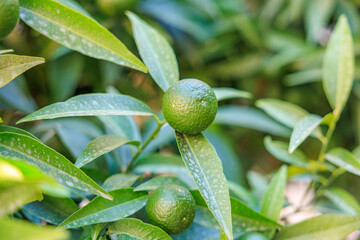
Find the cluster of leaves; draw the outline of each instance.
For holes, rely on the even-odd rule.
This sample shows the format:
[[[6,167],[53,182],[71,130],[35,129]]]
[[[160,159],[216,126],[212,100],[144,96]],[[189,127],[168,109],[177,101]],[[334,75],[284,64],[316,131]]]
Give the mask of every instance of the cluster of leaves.
[[[290,102],[268,98],[257,100],[256,106],[264,111],[236,105],[220,107],[215,123],[252,128],[277,136],[290,138],[289,142],[273,141],[270,136],[264,139],[266,149],[278,159],[290,165],[281,167],[272,177],[270,184],[260,175],[250,172],[248,179],[253,190],[246,190],[238,177],[238,162],[216,131],[195,135],[186,135],[173,131],[160,114],[156,114],[151,108],[137,98],[121,94],[112,86],[114,76],[107,76],[102,87],[107,93],[85,94],[52,104],[38,110],[34,102],[19,96],[20,85],[1,91],[4,102],[30,115],[17,121],[21,123],[43,120],[28,131],[8,126],[0,126],[0,218],[0,228],[6,240],[30,236],[42,239],[172,239],[158,227],[146,223],[142,211],[150,191],[164,184],[172,183],[188,187],[198,203],[196,217],[191,227],[183,233],[172,237],[174,239],[192,239],[196,237],[210,239],[245,239],[249,237],[284,239],[296,238],[311,239],[341,239],[360,227],[359,204],[345,189],[328,187],[334,179],[346,171],[360,176],[359,149],[352,153],[342,148],[328,149],[328,145],[352,89],[354,76],[354,53],[351,33],[346,17],[341,16],[326,48],[322,69],[324,91],[333,110],[323,117],[313,114]],[[53,101],[64,100],[73,94],[83,67],[83,58],[72,50],[94,58],[101,59],[149,74],[163,92],[179,80],[179,69],[175,54],[165,37],[135,14],[127,11],[138,50],[144,64],[128,50],[122,42],[96,21],[77,2],[66,0],[20,0],[20,18],[28,26],[63,46],[53,53],[52,61],[58,61],[49,77]],[[324,196],[331,200],[344,215],[325,214],[293,225],[280,223],[282,210],[286,205],[284,196],[287,179],[306,175],[311,181],[307,192],[316,191],[310,206]],[[0,56],[0,86],[4,89],[10,86],[9,82],[30,68],[45,62],[42,58],[9,54],[10,50],[3,50]],[[233,15],[220,25],[240,26],[239,31],[246,34],[245,39],[257,49],[261,49],[260,36],[249,28],[253,23],[243,8],[233,8],[230,0],[219,3],[223,12],[244,12],[238,18]],[[275,69],[316,51],[302,42],[298,47],[296,41],[284,41],[290,45],[279,46]],[[192,22],[178,16],[173,14],[173,24],[202,41],[210,38],[209,34],[222,34],[215,26],[208,32]],[[166,19],[168,15],[184,11],[179,3],[171,2],[161,6],[174,10],[158,13],[156,5],[164,1],[154,3],[144,3],[144,9],[149,14]],[[216,72],[222,77],[229,77],[223,72],[246,72],[239,62],[230,58],[224,65],[218,64],[210,71],[198,70],[206,75]],[[319,140],[322,146],[315,162],[298,148],[309,136]],[[218,101],[250,97],[250,93],[231,88],[214,88]],[[330,6],[328,12],[320,14],[320,20],[311,18],[310,41],[317,41],[317,34],[330,11]],[[281,5],[269,1],[262,13],[262,18],[268,21],[273,20]],[[257,69],[251,73],[252,77],[267,73],[274,75],[271,65],[255,63]],[[276,23],[281,25],[288,12],[301,1],[291,1],[284,11],[284,18],[276,18]],[[133,116],[143,116],[147,121],[142,132]],[[172,144],[176,140],[181,157],[170,147],[162,151],[158,149]],[[59,226],[57,231],[50,227],[36,227],[28,221]],[[63,147],[56,150],[47,146],[59,138]],[[218,58],[220,53],[226,53],[227,49],[209,53],[208,58]],[[204,1],[208,7],[203,10],[218,16],[211,9],[212,1]],[[298,212],[308,206],[300,205],[293,212]],[[103,71],[115,67],[106,63]],[[62,65],[69,66],[68,60],[72,67],[58,70]],[[268,59],[259,54],[259,60]],[[242,63],[251,63],[247,57]],[[309,68],[320,66],[313,64]]]

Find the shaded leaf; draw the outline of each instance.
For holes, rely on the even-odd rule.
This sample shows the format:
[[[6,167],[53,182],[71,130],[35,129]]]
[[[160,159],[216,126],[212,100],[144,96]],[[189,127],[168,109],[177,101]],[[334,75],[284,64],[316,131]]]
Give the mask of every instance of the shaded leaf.
[[[201,194],[204,198],[210,210],[228,237],[231,239],[233,238],[232,232],[231,211],[229,191],[227,182],[223,172],[221,161],[212,145],[208,141],[201,133],[196,135],[187,135],[176,132],[176,137],[179,151],[188,170]]]
[[[288,239],[299,240],[318,239],[337,240],[341,240],[354,231],[360,227],[360,221],[359,217],[348,215],[323,215],[314,217],[291,226],[286,227],[280,232],[276,235],[275,239],[278,240]]]
[[[182,181],[177,178],[168,176],[160,176],[151,179],[143,183],[135,188],[134,191],[147,191],[156,190],[158,187],[169,184],[173,184],[182,186],[186,188],[187,187]]]
[[[18,123],[44,119],[51,119],[63,117],[76,116],[89,116],[112,115],[129,115],[150,116],[154,114],[151,109],[143,103],[136,99],[129,96],[122,95],[102,94],[87,94],[74,97],[66,101],[53,104],[45,107],[37,111],[18,121]]]
[[[284,142],[278,141],[273,141],[270,136],[266,136],[264,139],[264,144],[266,148],[269,152],[270,153],[279,160],[289,164],[293,164],[297,166],[304,167],[308,166],[308,159],[304,153],[299,149],[293,150],[295,151],[291,153],[290,154],[288,150],[289,148],[289,144]]]
[[[131,215],[139,210],[145,206],[147,199],[147,193],[143,192],[133,192],[133,188],[129,188],[125,189],[120,189],[108,192],[113,196],[114,200],[112,201],[103,198],[97,197],[88,204],[73,214],[60,224],[61,227],[66,228],[73,228],[97,223],[110,222],[118,220],[126,217]]]
[[[305,117],[298,121],[291,135],[289,147],[289,153],[293,153],[302,142],[306,140],[317,127],[321,124],[322,120],[320,116],[312,114],[309,114],[309,115]]]
[[[287,166],[283,165],[273,177],[268,187],[263,196],[262,202],[261,205],[261,213],[262,213],[266,216],[275,221],[279,221],[280,219],[280,213],[284,205],[285,190],[287,178]]]
[[[44,173],[54,177],[59,182],[74,188],[110,199],[112,199],[112,197],[83,172],[62,155],[38,141],[30,137],[15,133],[4,133],[0,132],[0,156],[8,157],[6,156],[15,157],[32,165],[36,166]]]
[[[88,56],[109,61],[124,66],[147,72],[147,69],[141,61],[127,49],[125,45],[112,34],[93,19],[61,3],[54,0],[40,0],[36,1],[28,0],[20,0],[20,17],[26,24],[53,40],[69,48]]]
[[[132,141],[120,136],[116,135],[103,135],[88,143],[88,144],[82,152],[76,161],[75,165],[79,168],[85,165],[99,157],[123,145],[127,144],[131,144],[137,146],[141,144],[137,141]]]
[[[120,239],[116,237],[119,234],[126,234],[141,240],[171,240],[172,238],[165,232],[160,228],[156,226],[149,224],[144,223],[140,220],[133,218],[126,218],[118,221],[111,225],[108,231],[110,232],[110,237],[113,239]]]
[[[213,88],[214,91],[217,99],[219,101],[236,98],[250,98],[252,97],[251,93],[244,91],[232,88],[228,88],[223,87],[219,88]]]
[[[126,14],[130,19],[135,40],[137,46],[141,57],[149,69],[149,72],[151,76],[164,92],[170,87],[179,81],[179,72],[178,65],[175,54],[173,50],[170,45],[165,38],[152,27],[133,13],[128,11]]]
[[[141,177],[136,175],[130,174],[114,174],[105,180],[102,187],[107,191],[109,191],[124,188],[128,188],[132,186],[132,185]]]
[[[346,18],[343,14],[339,19],[331,36],[325,53],[323,64],[323,86],[328,100],[333,109],[335,109],[339,113],[341,112],[349,96],[353,84],[354,76],[354,56],[353,43],[350,29]]]
[[[360,176],[360,162],[352,153],[345,149],[341,148],[336,148],[329,151],[329,152],[325,154],[325,158],[330,162],[335,165],[344,169],[349,172],[354,174]]]
[[[255,197],[253,196],[251,192],[244,187],[236,183],[229,181],[228,182],[230,193],[233,193],[236,197],[245,202],[253,206],[255,206],[257,205],[257,201]]]
[[[247,107],[235,106],[226,106],[222,107],[219,107],[214,123],[223,124],[233,126],[249,128],[255,130],[279,136],[285,137],[289,137],[291,133],[290,129],[280,124],[260,111],[259,110]]]
[[[24,56],[11,54],[6,54],[4,55],[0,55],[0,88],[4,86],[21,74],[28,70],[29,69],[35,66],[45,62],[45,59],[37,57]]]

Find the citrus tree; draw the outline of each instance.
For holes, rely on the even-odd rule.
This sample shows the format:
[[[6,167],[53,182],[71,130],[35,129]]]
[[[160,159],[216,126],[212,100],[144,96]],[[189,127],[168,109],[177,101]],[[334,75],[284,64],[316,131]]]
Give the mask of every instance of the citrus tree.
[[[199,79],[181,79],[177,59],[171,46],[164,35],[133,12],[127,11],[126,15],[130,21],[133,35],[141,60],[76,2],[65,0],[5,0],[0,6],[4,9],[14,7],[20,11],[13,11],[0,22],[1,37],[5,37],[12,29],[19,18],[29,27],[66,48],[60,51],[75,51],[92,58],[100,59],[149,75],[163,92],[162,111],[157,111],[135,97],[120,93],[117,89],[108,87],[105,93],[81,94],[33,111],[18,121],[19,127],[0,125],[0,222],[1,236],[7,239],[89,239],[322,239],[342,239],[360,227],[359,204],[353,196],[343,189],[328,187],[336,178],[346,172],[360,176],[359,150],[349,151],[343,148],[328,149],[329,143],[352,89],[354,76],[354,54],[352,36],[346,16],[339,18],[327,46],[323,62],[323,88],[333,111],[323,116],[312,114],[294,103],[268,98],[257,100],[256,106],[264,111],[236,106],[222,105],[218,112],[218,102],[236,98],[251,98],[250,93],[233,88],[213,88]],[[238,182],[227,179],[229,158],[220,158],[216,149],[203,132],[214,122],[218,124],[241,121],[252,127],[289,140],[274,140],[268,135],[264,140],[265,148],[284,164],[272,175],[270,183],[256,175],[249,177],[253,188],[250,192]],[[43,58],[12,54],[10,49],[0,51],[0,87],[4,86],[29,69],[43,63]],[[286,208],[285,189],[288,180],[303,175],[310,176],[311,181],[299,205],[286,215],[280,213]],[[289,223],[290,216],[320,201],[325,195],[338,207],[326,209],[323,214],[294,224]],[[310,136],[320,141],[319,155],[315,158],[306,155],[299,147]],[[69,151],[64,154],[44,144],[55,131]],[[158,152],[160,147],[171,144],[175,140],[177,148]],[[343,214],[332,214],[335,208]],[[310,201],[306,201],[309,193],[313,193]],[[29,126],[33,126],[32,131],[23,130]],[[76,158],[73,163],[66,154]],[[110,14],[117,9],[107,8]],[[142,118],[149,120],[144,125]],[[36,223],[47,225],[40,227]]]

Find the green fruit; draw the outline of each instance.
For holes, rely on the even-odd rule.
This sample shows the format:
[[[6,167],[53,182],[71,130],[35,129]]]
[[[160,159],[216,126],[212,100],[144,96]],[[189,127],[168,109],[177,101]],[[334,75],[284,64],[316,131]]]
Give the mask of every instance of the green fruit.
[[[198,134],[207,128],[213,121],[216,115],[218,104],[215,94],[211,87],[202,81],[195,79],[184,79],[174,85],[167,90],[163,98],[163,112],[166,120],[176,131],[186,134]]]
[[[148,200],[146,206],[146,213],[148,220],[150,223],[159,227],[169,234],[177,234],[182,232],[190,226],[194,219],[196,211],[196,203],[193,197],[189,191],[184,187],[172,184],[168,184],[160,187],[155,190],[151,195]]]
[[[0,0],[0,39],[1,39],[7,36],[15,27],[18,21],[19,17],[19,4],[18,0]]]

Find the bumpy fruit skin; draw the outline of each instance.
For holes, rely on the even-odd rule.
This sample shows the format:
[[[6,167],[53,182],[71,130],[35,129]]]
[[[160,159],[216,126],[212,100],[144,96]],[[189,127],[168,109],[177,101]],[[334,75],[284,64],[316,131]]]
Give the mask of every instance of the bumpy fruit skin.
[[[214,120],[217,112],[218,104],[215,94],[211,87],[202,81],[195,79],[184,79],[174,85],[167,90],[163,98],[163,112],[166,120],[176,131],[186,134],[198,134],[207,128]]]
[[[174,234],[178,234],[184,231],[190,226],[194,219],[196,211],[196,204],[195,200],[189,191],[184,187],[172,184],[168,184],[160,187],[155,190],[151,195],[148,200],[146,206],[146,213],[148,220],[151,224],[155,225],[161,228],[170,235]]]
[[[18,0],[0,0],[0,39],[5,38],[15,27],[18,21],[19,17],[19,4]]]

